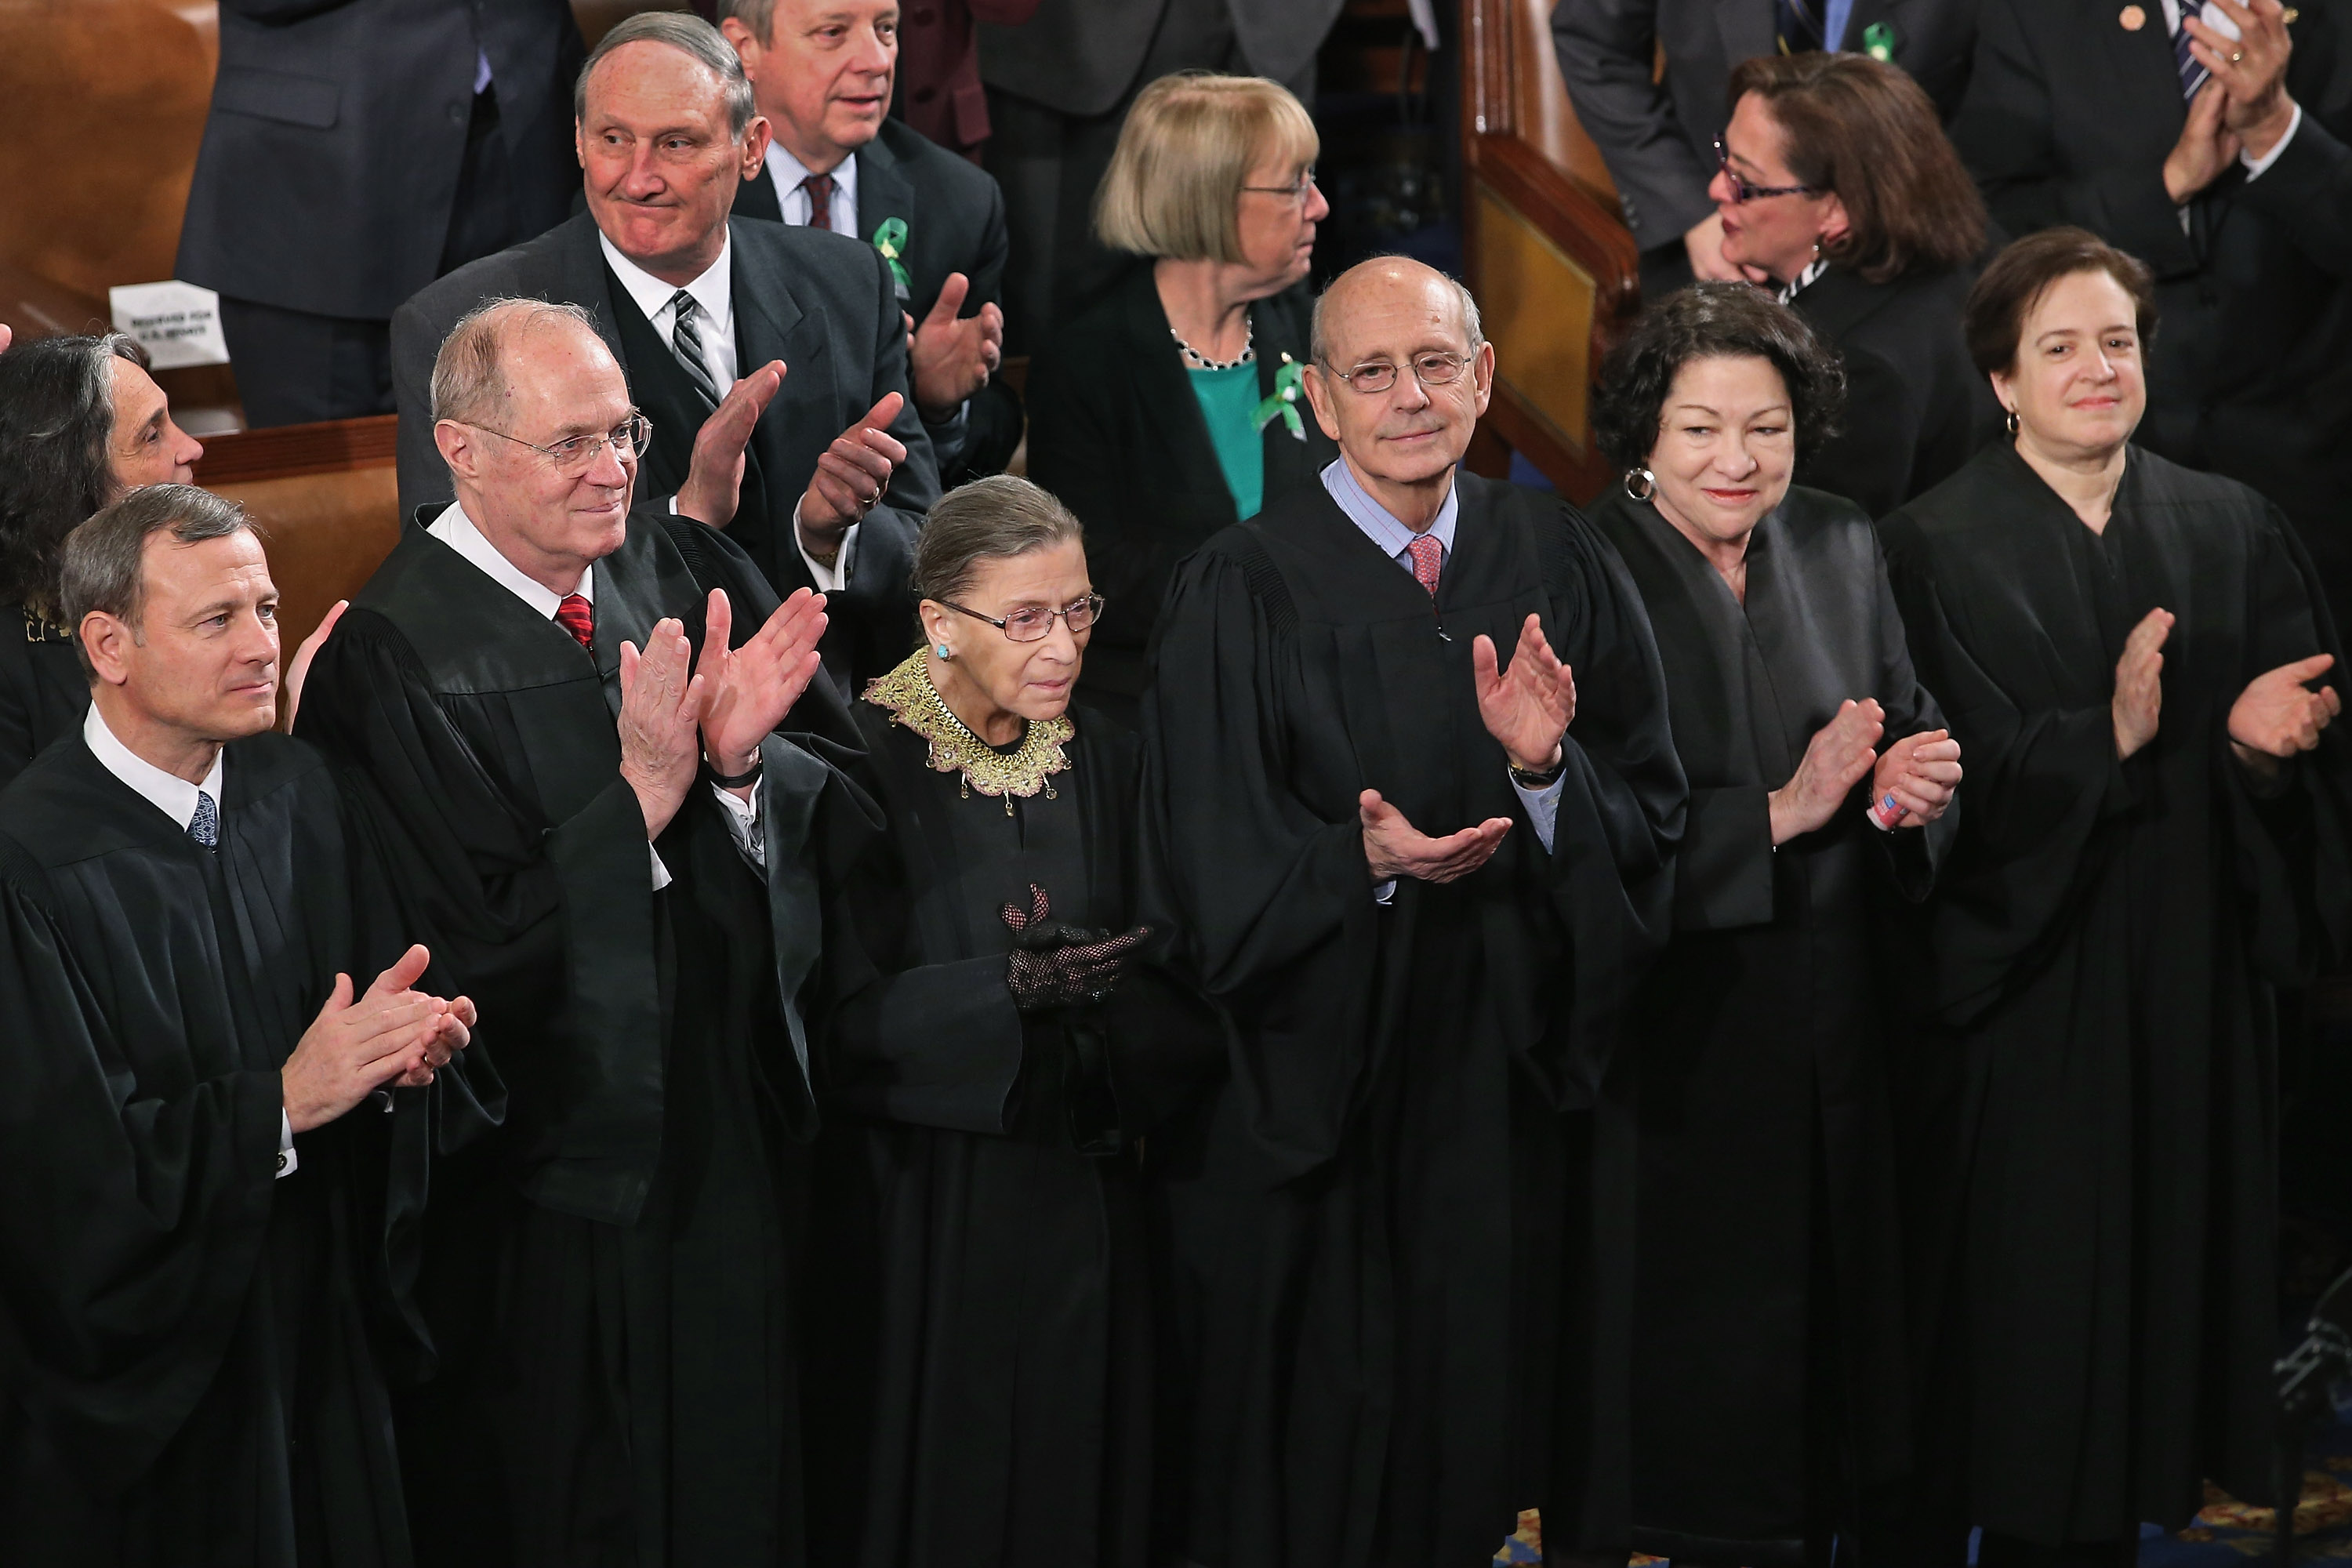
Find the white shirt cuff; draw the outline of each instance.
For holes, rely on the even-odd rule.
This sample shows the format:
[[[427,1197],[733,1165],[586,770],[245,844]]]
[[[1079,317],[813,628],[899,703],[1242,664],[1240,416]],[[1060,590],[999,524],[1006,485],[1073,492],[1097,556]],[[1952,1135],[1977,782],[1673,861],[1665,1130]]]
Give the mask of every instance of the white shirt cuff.
[[[725,822],[740,853],[756,868],[765,870],[763,827],[760,811],[760,792],[755,784],[750,801],[743,800],[731,792],[714,784],[710,787],[726,812]]]
[[[281,1131],[275,1172],[276,1179],[281,1179],[295,1173],[299,1168],[299,1155],[294,1145],[289,1114],[281,1105]]]
[[[818,591],[828,595],[840,592],[846,584],[851,572],[855,546],[862,522],[849,524],[833,566],[827,566],[818,562],[807,550],[800,533],[800,502],[796,502],[793,516],[793,532],[795,548],[809,570]]]
[[[649,842],[648,850],[651,866],[651,890],[658,892],[669,886],[672,879],[665,864],[653,846]]]
[[[2288,127],[2269,151],[2258,159],[2242,151],[2240,158],[2249,182],[2260,177],[2280,156],[2295,136],[2303,117],[2302,106],[2296,103]]]
[[[1373,890],[1375,902],[1385,907],[1392,902],[1398,883],[1394,878],[1377,884]]]
[[[1531,789],[1521,784],[1514,773],[1510,782],[1546,854],[1552,852],[1556,830],[1557,813],[1564,789],[1566,771],[1564,764],[1559,775],[1541,789]]]

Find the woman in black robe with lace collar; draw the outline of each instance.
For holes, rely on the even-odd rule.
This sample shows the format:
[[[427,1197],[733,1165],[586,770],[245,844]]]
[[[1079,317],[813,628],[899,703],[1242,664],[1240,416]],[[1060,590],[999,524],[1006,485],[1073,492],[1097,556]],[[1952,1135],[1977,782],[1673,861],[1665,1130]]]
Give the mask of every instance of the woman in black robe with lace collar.
[[[1948,1525],[1953,1563],[1969,1525],[1982,1527],[1981,1564],[2130,1563],[2142,1521],[2179,1529],[2200,1507],[2205,1481],[2266,1501],[2274,1431],[2276,1087],[2273,985],[2297,984],[2344,953],[2352,911],[2352,756],[2337,729],[2340,647],[2309,563],[2279,510],[2237,481],[2188,471],[2129,444],[2146,404],[2141,350],[2155,322],[2148,268],[2081,229],[2051,229],[2017,243],[1990,263],[1969,300],[1969,350],[2011,415],[2012,436],[1880,524],[1915,658],[1969,755],[1969,799],[1934,911],[1935,1005],[1958,1038],[1920,1059],[1943,1066],[1931,1118],[1909,1132],[1944,1200],[1916,1217],[1930,1388],[1928,1517]]]
[[[1142,1566],[1148,1544],[1152,1327],[1136,1139],[1195,1068],[1223,1060],[1213,1014],[1158,966],[1166,922],[1143,923],[1134,868],[1137,742],[1068,706],[1101,600],[1092,593],[1077,521],[1026,480],[996,477],[954,491],[929,514],[915,565],[927,644],[866,690],[856,715],[871,753],[862,782],[887,814],[887,830],[829,822],[824,993],[813,1064],[825,1127],[818,1151],[810,1396],[817,1476],[812,1490],[815,1560],[887,1568],[950,1563]]]

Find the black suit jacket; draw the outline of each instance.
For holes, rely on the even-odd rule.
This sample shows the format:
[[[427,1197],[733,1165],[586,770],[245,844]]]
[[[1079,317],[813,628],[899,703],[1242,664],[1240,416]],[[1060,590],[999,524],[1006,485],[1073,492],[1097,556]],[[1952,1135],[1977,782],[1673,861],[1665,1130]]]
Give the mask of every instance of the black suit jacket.
[[[1084,524],[1092,584],[1110,603],[1089,644],[1081,683],[1092,701],[1131,723],[1145,680],[1144,654],[1176,563],[1239,517],[1154,285],[1150,263],[1134,266],[1109,293],[1066,325],[1034,361],[1027,387],[1030,413],[1028,476],[1067,504]],[[1293,437],[1279,418],[1265,426],[1263,505],[1268,510],[1297,489],[1319,483],[1319,471],[1339,455],[1300,398],[1304,440]],[[1270,394],[1285,353],[1303,363],[1308,359],[1308,298],[1303,287],[1251,306],[1261,395]]]
[[[572,142],[572,86],[583,59],[583,43],[567,0],[220,0],[218,70],[182,232],[175,275],[238,299],[331,316],[382,321],[435,276],[443,253],[467,140],[478,47],[490,62],[520,233],[535,233],[562,220],[581,184]]]
[[[1071,116],[1088,117],[1108,112],[1134,83],[1170,5],[1189,0],[1040,0],[1030,20],[1012,26],[983,20],[979,25],[981,71],[985,84]],[[1340,10],[1343,0],[1243,0],[1229,6],[1235,40],[1249,70],[1278,81],[1288,81],[1311,62]]]
[[[1798,295],[1793,306],[1843,357],[1848,394],[1841,433],[1807,461],[1798,482],[1853,500],[1874,518],[1884,515],[1948,477],[2000,430],[2000,410],[1986,379],[1977,374],[1966,351],[1961,317],[1974,273],[1965,268],[1915,274],[1875,285],[1843,268],[1832,268]]]
[[[993,177],[897,120],[886,120],[878,135],[856,153],[858,237],[869,243],[886,219],[896,217],[907,226],[903,262],[912,286],[901,303],[919,323],[929,314],[949,273],[962,272],[971,282],[961,316],[975,316],[985,304],[999,303],[1008,246],[1003,195]],[[929,426],[944,483],[1001,470],[1021,440],[1021,403],[1010,388],[993,381],[975,397],[964,423]],[[782,222],[772,154],[769,167],[740,188],[734,206],[735,216]]]
[[[1728,120],[1728,78],[1735,65],[1776,51],[1774,0],[1559,0],[1551,17],[1559,68],[1580,121],[1602,153],[1638,243],[1644,251],[1676,240],[1714,210],[1705,190],[1717,167],[1712,143]],[[1948,120],[1963,99],[1979,0],[1855,0],[1842,39],[1847,48],[1860,48],[1865,28],[1882,22],[1893,29],[1895,61],[1922,84]],[[1662,44],[1666,62],[1664,79],[1653,81],[1654,58]]]
[[[880,673],[903,657],[914,636],[907,580],[919,520],[939,493],[934,458],[908,390],[904,326],[888,270],[876,251],[844,236],[738,218],[730,221],[739,366],[747,370],[778,359],[788,367],[782,388],[753,432],[742,504],[727,531],[782,595],[813,583],[793,539],[793,513],[825,447],[889,391],[909,398],[890,431],[908,450],[887,493],[860,526],[850,582],[833,600],[825,648],[828,666],[840,679]],[[400,420],[399,479],[404,514],[453,494],[432,437],[430,376],[438,348],[460,316],[489,298],[505,296],[542,298],[586,306],[629,378],[632,396],[655,425],[652,447],[640,468],[638,502],[664,506],[686,478],[703,413],[634,301],[612,282],[592,216],[583,213],[534,240],[462,268],[417,293],[393,318],[393,358]]]
[[[2126,31],[2106,0],[1987,0],[1971,90],[1953,133],[1997,220],[2016,234],[2060,224],[2079,224],[2144,260],[2156,271],[2160,324],[2147,355],[2149,408],[2136,440],[2179,464],[2219,471],[2252,486],[2281,507],[2300,530],[2340,619],[2352,611],[2352,519],[2344,499],[2352,479],[2352,16],[2340,2],[2301,5],[2286,85],[2305,112],[2294,139],[2258,179],[2234,167],[2189,203],[2186,232],[2162,183],[2162,166],[2187,117],[2160,5],[2147,4],[2146,26]]]

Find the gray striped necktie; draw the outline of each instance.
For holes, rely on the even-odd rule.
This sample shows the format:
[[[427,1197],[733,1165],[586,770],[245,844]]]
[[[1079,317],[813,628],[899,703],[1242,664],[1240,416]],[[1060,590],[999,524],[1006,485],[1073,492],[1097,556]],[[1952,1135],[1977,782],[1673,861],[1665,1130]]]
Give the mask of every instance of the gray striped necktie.
[[[218,833],[218,816],[215,803],[208,793],[199,789],[195,809],[186,830],[190,838],[208,849],[216,848]]]
[[[698,303],[688,290],[680,289],[670,301],[674,312],[673,352],[710,408],[715,409],[719,400],[715,380],[708,365],[700,335],[695,322]]]
[[[2173,43],[2177,71],[2185,100],[2192,100],[2209,79],[2210,71],[2191,55],[2190,46],[2193,41],[2185,26],[2186,19],[2192,14],[2191,0],[2181,0],[2182,25],[2174,31]]]

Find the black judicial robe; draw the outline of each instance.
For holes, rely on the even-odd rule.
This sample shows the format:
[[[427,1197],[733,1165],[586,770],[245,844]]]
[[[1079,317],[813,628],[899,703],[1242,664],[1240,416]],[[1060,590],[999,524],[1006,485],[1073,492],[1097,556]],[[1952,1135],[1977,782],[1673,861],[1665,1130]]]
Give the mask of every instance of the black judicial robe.
[[[2225,734],[2228,708],[2254,675],[2339,644],[2307,560],[2280,511],[2243,486],[2132,449],[2105,534],[2095,533],[2004,444],[1881,524],[1914,658],[1964,747],[1966,809],[1933,912],[1937,1004],[1956,1030],[1937,1117],[1906,1137],[1936,1157],[1951,1206],[1924,1211],[1918,1229],[1945,1242],[1921,1288],[1943,1331],[1925,1354],[1939,1380],[1920,1432],[1954,1440],[1936,1459],[1947,1505],[1984,1528],[2037,1542],[2130,1538],[2141,1520],[2179,1527],[2200,1506],[2202,1478],[2245,1498],[2268,1498],[2275,1335],[2275,985],[2297,984],[2342,953],[2352,907],[2348,738],[2339,722],[2266,790],[2233,758]],[[2131,626],[2158,605],[2179,616],[2163,653],[2161,729],[2146,749],[2118,763],[2111,729],[2114,668]]]
[[[438,1563],[609,1564],[798,1563],[802,1549],[797,1370],[788,1290],[803,1184],[795,1133],[812,1121],[796,995],[818,950],[814,879],[802,861],[824,764],[779,735],[763,743],[764,880],[739,853],[708,787],[698,784],[655,847],[675,880],[655,892],[641,809],[617,769],[618,651],[667,615],[682,617],[699,648],[704,587],[726,587],[746,637],[775,603],[739,549],[699,525],[636,514],[622,548],[595,564],[593,652],[415,525],[359,595],[311,667],[299,726],[366,780],[362,816],[453,984],[475,997],[483,1019],[475,1042],[510,1087],[509,1122],[479,1160],[442,1176],[419,1289],[442,1356],[439,1378],[403,1404],[401,1428],[421,1558]],[[820,682],[803,708],[822,708],[832,689]]]
[[[0,797],[0,1561],[21,1564],[398,1565],[412,1560],[383,1383],[386,1183],[395,1209],[423,1199],[422,1155],[394,1170],[388,1152],[426,1099],[459,1091],[467,1066],[446,1068],[435,1090],[400,1092],[400,1117],[362,1107],[297,1139],[298,1169],[277,1177],[284,1062],[344,971],[362,988],[393,953],[360,951],[342,814],[329,773],[309,746],[268,733],[228,745],[217,850],[209,851],[108,771],[77,735],[46,751]]]
[[[1081,710],[1051,795],[989,797],[928,766],[929,742],[861,700],[870,783],[890,830],[820,817],[829,875],[823,1016],[814,1059],[827,1127],[818,1142],[810,1353],[816,1561],[882,1568],[950,1564],[1142,1568],[1149,1559],[1154,1320],[1136,1139],[1192,1084],[1223,1069],[1223,1038],[1206,1003],[1145,950],[1108,1004],[1024,1018],[1004,982],[1011,937],[999,907],[1029,908],[1032,883],[1047,889],[1054,919],[1122,931],[1143,921],[1135,868],[1139,742]]]
[[[1521,1508],[1542,1506],[1551,1540],[1622,1538],[1627,1127],[1601,1088],[1625,992],[1667,934],[1670,852],[1685,802],[1656,653],[1635,590],[1606,542],[1558,498],[1456,472],[1462,501],[1454,552],[1433,600],[1314,486],[1220,533],[1178,569],[1161,624],[1147,707],[1146,818],[1208,989],[1236,1020],[1229,1078],[1200,1110],[1153,1134],[1154,1198],[1166,1236],[1174,1377],[1161,1503],[1174,1555],[1229,1568],[1304,1562],[1459,1567],[1493,1554]],[[1541,850],[1475,709],[1471,638],[1485,632],[1507,652],[1530,612],[1578,674],[1579,695],[1552,854]],[[1387,907],[1374,901],[1356,802],[1375,786],[1424,833],[1444,834],[1498,815],[1516,825],[1487,866],[1451,885],[1402,881]]]
[[[41,751],[58,737],[79,730],[89,702],[87,679],[79,665],[71,633],[21,605],[0,605],[0,786],[5,786]]]
[[[1896,898],[1923,898],[1958,818],[1885,834],[1866,821],[1867,778],[1829,826],[1773,847],[1766,795],[1791,778],[1810,740],[1845,700],[1876,699],[1887,713],[1882,747],[1944,721],[1916,678],[1870,518],[1844,500],[1798,486],[1750,536],[1744,605],[1701,553],[1651,506],[1611,487],[1591,511],[1639,585],[1666,674],[1667,708],[1691,796],[1675,869],[1674,937],[1642,988],[1625,1051],[1640,1109],[1633,1468],[1637,1545],[1663,1555],[1733,1561],[1701,1542],[1801,1542],[1826,1511],[1851,1531],[1858,1511],[1848,1480],[1885,1485],[1903,1476],[1908,1444],[1900,1247],[1891,1119],[1882,1054],[1925,1002],[1878,986],[1873,918]]]

